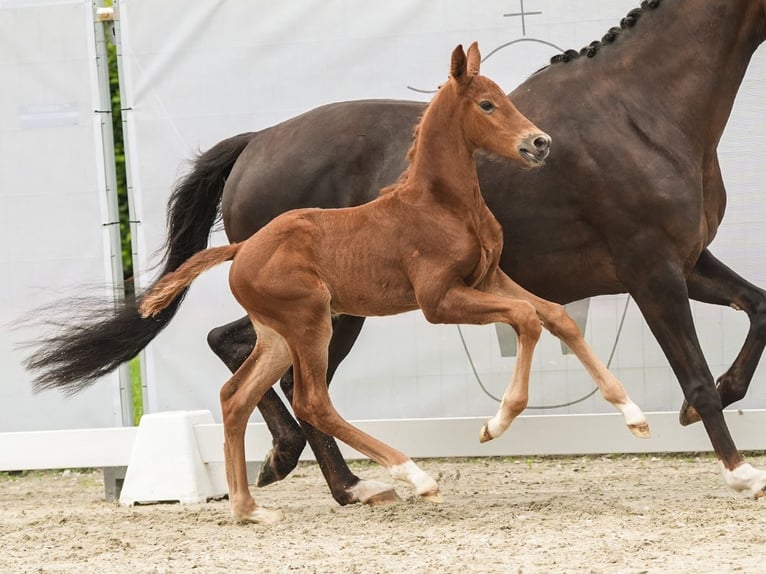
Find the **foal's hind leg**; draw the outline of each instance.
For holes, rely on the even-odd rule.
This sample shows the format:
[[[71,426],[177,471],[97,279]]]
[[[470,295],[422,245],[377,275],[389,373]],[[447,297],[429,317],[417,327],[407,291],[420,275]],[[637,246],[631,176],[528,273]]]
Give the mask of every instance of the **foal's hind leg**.
[[[302,429],[274,390],[269,388],[258,404],[258,408],[272,436],[272,447],[262,464],[258,478],[256,482],[257,486],[263,486],[282,479],[294,469],[305,446],[306,440]],[[245,317],[212,330],[208,335],[208,344],[233,374],[239,368],[251,353],[255,345],[256,335],[249,317]],[[283,376],[292,379],[290,370]],[[322,457],[317,455],[318,461]]]
[[[359,502],[372,505],[380,505],[394,503],[400,500],[394,489],[388,484],[370,480],[361,480],[350,471],[334,438],[319,431],[306,421],[299,419],[300,424],[307,438],[334,499],[341,505]],[[327,382],[328,386],[341,361],[347,356],[361,329],[364,319],[360,317],[343,315],[332,319],[332,336],[329,345]],[[294,380],[293,369],[291,369],[281,378],[281,385],[287,399],[293,402]],[[267,467],[265,462],[258,478],[258,486],[262,486],[261,480]],[[298,454],[294,461],[297,463]]]
[[[287,341],[292,351],[295,381],[293,397],[293,408],[298,418],[306,421],[317,429],[341,440],[359,452],[387,468],[395,479],[411,482],[418,494],[429,500],[440,501],[438,484],[406,455],[365,433],[344,420],[337,412],[331,402],[326,384],[327,368],[327,348],[331,334],[330,311],[326,301],[317,300],[312,310],[306,300],[306,313],[303,317],[303,325],[288,330]]]
[[[359,479],[349,468],[334,438],[322,433],[304,421],[297,423],[276,392],[270,388],[258,404],[258,408],[273,438],[272,446],[261,465],[256,485],[261,488],[284,478],[296,467],[307,440],[335,500],[342,505],[360,502],[373,505],[394,503],[400,499],[391,485],[376,481]],[[236,372],[255,346],[256,335],[248,316],[212,330],[208,336],[209,346],[232,372]],[[341,361],[346,357],[358,335],[364,320],[360,317],[340,316],[333,320],[333,334],[329,349],[328,384]],[[281,385],[286,397],[292,402],[293,384],[293,375],[291,367],[281,378]]]
[[[750,283],[741,277],[713,256],[709,251],[704,250],[687,279],[687,284],[690,297],[696,300],[717,305],[727,306],[746,312],[750,321],[750,327],[741,350],[728,370],[715,383],[724,408],[732,403],[744,398],[764,350],[766,343],[766,291]],[[685,400],[679,416],[681,424],[686,425],[699,421],[701,417]]]
[[[603,397],[622,413],[628,429],[637,437],[646,438],[650,436],[649,426],[645,416],[641,410],[629,397],[624,387],[595,354],[584,339],[578,326],[561,305],[543,299],[527,291],[498,269],[496,281],[492,287],[492,290],[513,298],[527,301],[532,304],[543,322],[544,327],[569,346],[595,381]]]
[[[290,355],[283,339],[272,330],[264,328],[260,333],[253,351],[243,364],[223,386],[220,392],[225,441],[224,446],[225,463],[232,513],[238,522],[255,522],[270,523],[282,519],[282,511],[272,511],[258,506],[249,491],[247,475],[244,438],[249,417],[263,395],[290,365]]]

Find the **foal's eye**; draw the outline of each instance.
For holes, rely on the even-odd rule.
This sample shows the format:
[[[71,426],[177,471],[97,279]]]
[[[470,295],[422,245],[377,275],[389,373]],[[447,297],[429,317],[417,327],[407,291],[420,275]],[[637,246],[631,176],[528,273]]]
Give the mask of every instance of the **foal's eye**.
[[[493,111],[495,108],[494,104],[491,101],[487,100],[482,100],[478,105],[483,111],[488,113]]]

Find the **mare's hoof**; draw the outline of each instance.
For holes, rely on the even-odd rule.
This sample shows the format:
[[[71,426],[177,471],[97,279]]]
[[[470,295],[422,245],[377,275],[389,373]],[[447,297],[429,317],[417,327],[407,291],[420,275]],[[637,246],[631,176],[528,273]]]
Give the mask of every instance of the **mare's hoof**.
[[[288,476],[296,466],[297,460],[292,464],[289,462],[285,463],[287,457],[275,457],[273,448],[267,454],[260,468],[256,483],[256,487],[264,487],[281,480]]]
[[[280,510],[272,510],[262,507],[258,507],[248,514],[237,519],[239,523],[255,523],[267,525],[274,524],[284,520],[284,513]]]
[[[683,426],[687,426],[694,423],[699,422],[701,419],[698,413],[694,407],[690,406],[686,400],[684,400],[679,415],[679,423]]]
[[[401,502],[401,498],[394,489],[393,489],[376,494],[360,502],[372,506],[389,506]]]
[[[757,491],[754,495],[754,499],[757,500],[766,497],[766,486],[765,488]]]
[[[489,433],[488,423],[485,423],[482,427],[480,433],[480,438],[479,436],[480,443],[485,443],[495,438]]]
[[[643,438],[648,439],[651,435],[649,426],[647,421],[641,423],[628,425],[628,429],[630,430],[632,434],[639,438]]]
[[[256,480],[256,487],[265,487],[282,479],[278,476],[274,468],[271,464],[270,455],[263,462]]]
[[[374,506],[391,505],[400,502],[401,499],[392,486],[386,483],[370,480],[361,480],[348,490],[350,497],[350,502],[358,502]]]

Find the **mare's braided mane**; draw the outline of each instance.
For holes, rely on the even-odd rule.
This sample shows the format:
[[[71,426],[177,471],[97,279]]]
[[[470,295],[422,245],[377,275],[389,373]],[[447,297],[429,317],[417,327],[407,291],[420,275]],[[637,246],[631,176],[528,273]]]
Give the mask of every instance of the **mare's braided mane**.
[[[597,54],[602,45],[613,43],[625,29],[633,27],[645,11],[656,8],[660,3],[660,0],[643,0],[639,8],[632,9],[621,21],[619,27],[613,27],[603,36],[601,40],[597,40],[579,50],[570,49],[560,54],[553,56],[550,61],[551,64],[561,63],[565,63],[582,56],[593,57]]]

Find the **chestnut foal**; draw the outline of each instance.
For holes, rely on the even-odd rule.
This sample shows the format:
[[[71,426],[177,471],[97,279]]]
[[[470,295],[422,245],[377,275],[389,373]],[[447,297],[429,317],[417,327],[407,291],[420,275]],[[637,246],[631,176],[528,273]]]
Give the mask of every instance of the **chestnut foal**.
[[[143,295],[139,308],[144,317],[156,315],[201,273],[219,263],[234,259],[230,272],[230,290],[248,313],[258,337],[254,350],[220,391],[225,440],[226,469],[232,513],[239,522],[270,522],[281,519],[282,513],[257,506],[248,488],[243,437],[249,417],[263,395],[292,364],[294,371],[294,414],[386,467],[394,478],[410,482],[418,494],[429,499],[439,499],[439,485],[407,456],[349,424],[335,411],[328,394],[326,376],[332,315],[386,316],[420,308],[429,322],[475,324],[502,322],[512,325],[518,334],[518,353],[512,379],[497,413],[481,430],[481,441],[499,436],[525,407],[533,349],[541,333],[541,317],[575,351],[602,388],[604,396],[622,410],[631,429],[640,436],[647,433],[646,419],[618,382],[588,348],[576,326],[561,307],[532,296],[497,268],[502,245],[502,230],[480,195],[473,154],[478,148],[534,166],[544,163],[551,139],[524,117],[495,83],[479,74],[480,53],[474,42],[466,54],[460,45],[452,53],[450,79],[440,88],[421,119],[408,157],[410,164],[397,183],[383,190],[376,200],[358,207],[338,209],[300,209],[281,215],[244,242],[200,251],[175,271],[164,276]],[[359,496],[368,498],[391,489],[387,486],[361,481],[370,492]]]

